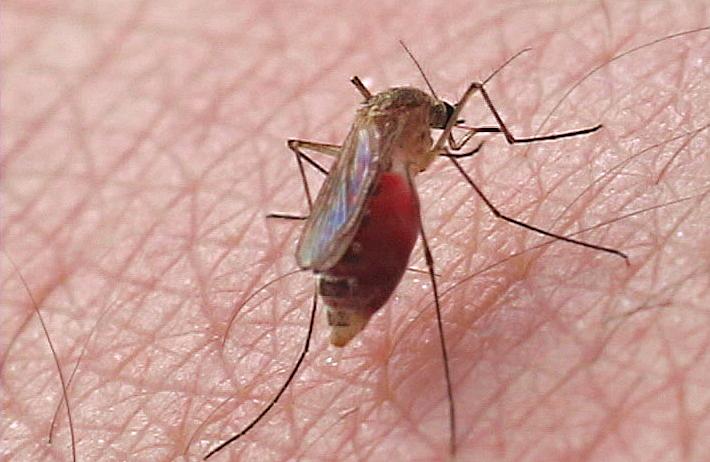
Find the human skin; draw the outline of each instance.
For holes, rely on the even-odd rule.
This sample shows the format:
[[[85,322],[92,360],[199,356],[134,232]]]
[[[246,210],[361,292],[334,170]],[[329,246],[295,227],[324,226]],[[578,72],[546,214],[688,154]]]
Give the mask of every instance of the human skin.
[[[563,235],[609,223],[575,237],[628,252],[631,261],[561,242],[530,250],[548,239],[496,219],[444,158],[416,179],[442,291],[461,281],[441,299],[457,415],[458,460],[645,460],[703,460],[710,451],[710,372],[708,319],[710,275],[708,131],[710,32],[702,31],[658,43],[610,63],[611,58],[638,45],[710,24],[703,2],[475,3],[374,4],[338,7],[298,2],[254,2],[203,7],[201,2],[26,3],[12,0],[3,4],[2,207],[2,297],[0,453],[5,461],[72,460],[66,408],[60,408],[52,445],[45,440],[62,392],[57,370],[21,273],[45,320],[66,380],[74,373],[68,392],[78,460],[111,461],[195,460],[249,422],[282,385],[304,342],[313,283],[309,274],[294,275],[260,293],[229,322],[242,300],[272,279],[296,268],[292,254],[301,224],[263,219],[271,211],[306,213],[306,205],[287,137],[337,143],[344,138],[360,96],[347,80],[357,73],[374,92],[403,83],[424,87],[418,72],[396,41],[402,38],[417,56],[440,96],[453,102],[472,79],[481,79],[518,50],[533,47],[487,85],[493,100],[514,133],[521,136],[604,124],[601,132],[569,140],[511,147],[500,137],[490,137],[477,157],[462,164],[502,212]],[[260,424],[213,460],[445,460],[448,446],[447,403],[430,286],[424,274],[408,272],[395,295],[354,342],[341,350],[328,345],[325,319],[318,315],[310,352],[291,387]],[[494,124],[478,97],[465,114],[470,124]],[[416,245],[410,266],[424,269],[421,247]],[[553,113],[555,103],[581,81]]]

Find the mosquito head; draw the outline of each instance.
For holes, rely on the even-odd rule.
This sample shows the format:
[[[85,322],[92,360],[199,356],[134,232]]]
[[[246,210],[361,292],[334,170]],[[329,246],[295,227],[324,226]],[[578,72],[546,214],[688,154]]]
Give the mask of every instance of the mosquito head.
[[[430,127],[437,129],[444,129],[448,122],[454,111],[454,107],[449,103],[439,99],[434,89],[420,64],[406,45],[400,39],[400,44],[412,60],[423,78],[432,96],[436,101],[436,103],[432,105],[430,119]]]
[[[436,129],[444,129],[449,121],[454,112],[454,107],[449,103],[445,101],[440,100],[431,107],[430,123],[430,127]]]

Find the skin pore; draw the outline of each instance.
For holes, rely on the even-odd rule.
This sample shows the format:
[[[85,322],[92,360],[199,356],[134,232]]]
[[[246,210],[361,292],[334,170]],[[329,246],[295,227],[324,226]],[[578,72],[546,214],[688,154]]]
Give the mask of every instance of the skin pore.
[[[264,220],[266,212],[307,212],[295,163],[284,142],[289,137],[336,143],[343,140],[361,96],[347,80],[357,73],[374,93],[394,85],[425,85],[396,40],[407,42],[441,97],[454,102],[471,80],[480,80],[518,50],[532,47],[486,86],[512,133],[527,136],[604,124],[598,133],[568,140],[510,147],[502,137],[490,137],[477,157],[461,163],[500,211],[554,232],[569,234],[607,222],[613,222],[575,237],[628,252],[631,262],[561,242],[530,250],[548,239],[495,219],[445,158],[416,178],[426,230],[435,258],[452,373],[461,460],[697,460],[710,451],[710,369],[708,316],[710,277],[708,130],[710,31],[665,40],[610,63],[620,53],[668,35],[709,25],[710,15],[702,2],[610,2],[441,4],[427,1],[401,8],[376,2],[347,7],[259,2],[203,7],[201,1],[32,4],[9,0],[3,11],[2,247],[17,264],[41,310],[66,378],[79,460],[195,460],[248,423],[284,381],[304,341],[313,284],[310,274],[290,275],[259,294],[237,314],[223,346],[226,326],[243,300],[267,282],[294,269],[293,249],[302,224]],[[409,271],[390,302],[345,350],[329,347],[323,312],[318,315],[311,350],[289,391],[258,427],[213,460],[437,460],[447,456],[447,404],[430,287],[426,275]],[[62,394],[56,367],[20,276],[2,255],[2,296],[0,454],[9,460],[72,460],[66,410],[59,409],[52,445],[47,444],[50,424]],[[464,116],[471,125],[494,125],[480,98],[473,97]],[[416,245],[410,266],[424,269],[421,247]],[[560,103],[565,92],[601,65]]]

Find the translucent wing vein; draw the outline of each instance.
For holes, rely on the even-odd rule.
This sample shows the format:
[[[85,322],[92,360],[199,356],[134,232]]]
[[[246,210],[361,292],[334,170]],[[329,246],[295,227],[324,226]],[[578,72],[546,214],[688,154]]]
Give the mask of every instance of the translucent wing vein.
[[[382,140],[375,124],[355,123],[343,146],[342,151],[316,199],[311,216],[305,227],[297,249],[297,260],[300,267],[317,271],[327,269],[335,264],[348,248],[361,217],[364,205],[367,199],[370,188],[377,176],[382,156]]]

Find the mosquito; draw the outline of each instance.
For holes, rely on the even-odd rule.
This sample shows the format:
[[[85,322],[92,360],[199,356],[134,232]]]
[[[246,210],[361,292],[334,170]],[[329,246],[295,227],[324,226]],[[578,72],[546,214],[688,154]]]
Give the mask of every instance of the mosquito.
[[[511,61],[529,49],[523,50],[508,60],[482,82],[472,82],[454,105],[439,98],[417,60],[404,43],[400,42],[424,79],[429,92],[411,87],[397,87],[373,94],[356,75],[351,82],[364,99],[357,110],[354,121],[344,142],[340,145],[291,139],[286,143],[295,156],[309,208],[308,216],[270,214],[272,218],[300,219],[306,221],[295,252],[298,266],[315,274],[316,283],[305,344],[288,378],[265,408],[242,430],[214,448],[205,456],[206,460],[250,431],[274,406],[292,381],[308,352],[319,298],[324,302],[330,333],[330,344],[342,348],[364,329],[371,317],[387,302],[403,277],[416,241],[421,239],[428,274],[431,282],[448,401],[449,453],[456,453],[456,425],[455,410],[434,260],[422,221],[419,198],[413,180],[439,157],[448,158],[470,186],[495,216],[512,224],[563,241],[621,257],[628,264],[628,256],[621,251],[556,234],[507,216],[498,210],[461,166],[457,159],[473,156],[483,148],[483,142],[468,150],[464,150],[474,135],[481,133],[502,134],[509,144],[533,143],[589,134],[601,129],[603,125],[541,136],[518,138],[510,132],[483,86]],[[479,93],[496,121],[496,127],[467,127],[459,117],[466,103],[474,93]],[[307,163],[328,176],[316,197],[313,201],[305,171]],[[332,169],[328,172],[307,155],[304,150],[336,158]],[[457,141],[453,134],[455,127],[467,132]],[[434,142],[432,130],[440,131]]]

